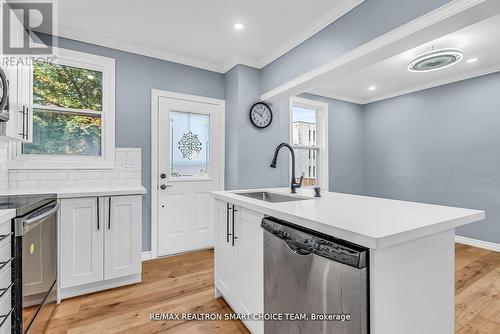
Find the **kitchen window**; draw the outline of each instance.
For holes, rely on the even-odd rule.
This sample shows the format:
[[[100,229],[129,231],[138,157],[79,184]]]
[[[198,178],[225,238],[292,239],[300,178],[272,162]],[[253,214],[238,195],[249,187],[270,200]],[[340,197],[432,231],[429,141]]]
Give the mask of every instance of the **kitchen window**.
[[[32,77],[33,139],[32,143],[18,144],[15,154],[14,163],[16,168],[114,168],[115,130],[115,66],[114,59],[58,48],[56,62],[34,63]]]
[[[329,185],[328,174],[328,104],[313,100],[295,97],[290,100],[290,112],[291,128],[290,132],[291,144],[295,151],[296,161],[295,174],[298,182],[301,176],[304,176],[303,186],[320,186],[327,190]]]

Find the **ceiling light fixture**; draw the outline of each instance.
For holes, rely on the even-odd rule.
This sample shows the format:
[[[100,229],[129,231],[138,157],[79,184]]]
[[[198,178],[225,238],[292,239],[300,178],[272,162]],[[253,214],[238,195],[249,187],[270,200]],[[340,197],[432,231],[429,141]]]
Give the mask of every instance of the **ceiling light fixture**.
[[[374,91],[376,88],[376,86],[371,86],[369,87],[368,88],[369,91]]]
[[[238,30],[242,30],[244,27],[245,26],[241,23],[235,23],[234,26],[235,29]]]
[[[462,60],[463,56],[462,50],[458,49],[441,49],[439,50],[433,50],[429,52],[423,54],[415,58],[410,62],[408,66],[408,70],[412,72],[425,72],[437,70],[445,68],[456,64]]]
[[[472,59],[468,59],[467,62],[468,63],[472,63],[477,62],[478,58],[470,58]]]

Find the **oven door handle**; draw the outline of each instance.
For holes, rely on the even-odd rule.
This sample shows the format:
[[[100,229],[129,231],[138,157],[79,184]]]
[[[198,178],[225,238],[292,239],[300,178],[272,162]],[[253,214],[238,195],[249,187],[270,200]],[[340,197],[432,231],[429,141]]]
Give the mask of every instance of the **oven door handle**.
[[[24,225],[29,225],[46,218],[53,214],[59,209],[60,205],[58,202],[54,202],[56,203],[52,209],[41,214],[41,215],[28,219],[24,220]]]

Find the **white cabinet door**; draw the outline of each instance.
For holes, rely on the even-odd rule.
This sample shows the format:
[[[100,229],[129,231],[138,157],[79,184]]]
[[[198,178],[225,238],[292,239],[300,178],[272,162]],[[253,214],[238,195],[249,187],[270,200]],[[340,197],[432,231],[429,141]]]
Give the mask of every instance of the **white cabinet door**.
[[[3,136],[1,137],[2,141],[19,141],[22,137],[18,130],[18,118],[20,113],[18,111],[18,74],[19,74],[16,66],[6,66],[2,68],[6,75],[8,81],[9,87],[9,100],[8,104],[9,114],[9,121],[4,123],[3,121],[0,126],[5,127],[5,131]]]
[[[32,122],[33,118],[32,101],[32,66],[28,65],[20,65],[18,68],[18,82],[17,87],[18,91],[17,96],[18,105],[15,114],[17,114],[17,120],[16,124],[17,130],[17,135],[22,142],[32,142]]]
[[[5,135],[0,138],[5,141],[30,142],[32,141],[32,125],[33,115],[31,99],[32,101],[32,66],[26,66],[20,65],[16,67],[11,67],[13,66],[3,68],[9,82],[9,121],[1,125],[5,127]]]
[[[60,242],[61,288],[66,288],[99,281],[103,279],[103,238],[104,234],[103,213],[104,204],[102,200],[99,201],[100,206],[99,211],[97,205],[98,199],[95,197],[87,198],[74,198],[61,200],[60,218]],[[98,220],[98,213],[100,216]]]
[[[118,196],[114,197],[106,197],[106,204],[108,217],[105,218],[106,224],[104,228],[105,232],[105,249],[104,254],[105,268],[104,279],[111,279],[141,273],[141,252],[142,254],[141,235],[142,228],[141,219],[141,196]]]
[[[263,284],[264,280],[263,265],[263,231],[260,225],[264,215],[241,207],[237,207],[234,226],[235,242],[235,265],[236,281],[235,286],[238,303],[236,306],[238,312],[249,314],[258,314],[264,312],[264,293]],[[245,324],[254,334],[263,333],[263,321],[250,321],[246,320]]]
[[[232,247],[230,234],[231,226],[231,211],[232,205],[228,203],[219,200],[215,200],[214,211],[214,218],[216,233],[215,260],[215,283],[216,287],[228,302],[232,303],[232,288],[234,277],[234,247]]]

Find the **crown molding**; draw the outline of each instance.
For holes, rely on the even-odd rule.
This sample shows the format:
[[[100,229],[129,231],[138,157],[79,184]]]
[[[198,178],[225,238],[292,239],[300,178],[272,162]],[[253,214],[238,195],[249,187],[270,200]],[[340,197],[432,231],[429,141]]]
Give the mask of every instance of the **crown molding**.
[[[425,29],[485,2],[487,0],[454,0],[401,26],[350,51],[339,57],[333,59],[283,84],[276,87],[261,95],[261,100],[266,101],[270,101],[278,99],[285,96],[295,95],[314,86],[314,80],[323,77],[329,73],[351,63],[378,51]]]
[[[336,7],[320,17],[316,23],[303,30],[287,41],[271,51],[266,55],[258,59],[237,55],[231,57],[221,62],[210,62],[200,58],[187,56],[171,52],[163,51],[159,49],[145,47],[135,44],[82,31],[65,26],[59,26],[56,36],[114,49],[145,56],[203,69],[219,73],[225,73],[235,66],[240,64],[260,69],[272,62],[302,43],[365,1],[366,0],[352,0],[345,3],[341,6]]]
[[[388,99],[424,90],[456,82],[474,78],[498,72],[500,72],[500,64],[465,73],[461,73],[437,80],[426,83],[422,85],[418,85],[408,88],[394,91],[390,93],[379,95],[364,99],[360,98],[342,96],[322,89],[315,89],[307,90],[306,93],[329,98],[363,105]]]
[[[256,64],[256,67],[260,69],[264,67],[296,47],[346,14],[364,2],[366,0],[353,0],[345,3],[341,6],[336,7],[322,15],[315,24],[303,30],[279,47],[260,59]]]
[[[224,73],[225,67],[215,63],[209,62],[195,58],[150,48],[145,47],[132,43],[125,42],[102,36],[77,30],[64,26],[59,26],[58,37],[66,38],[78,41],[105,47],[136,54],[149,57],[203,69],[220,73]]]

